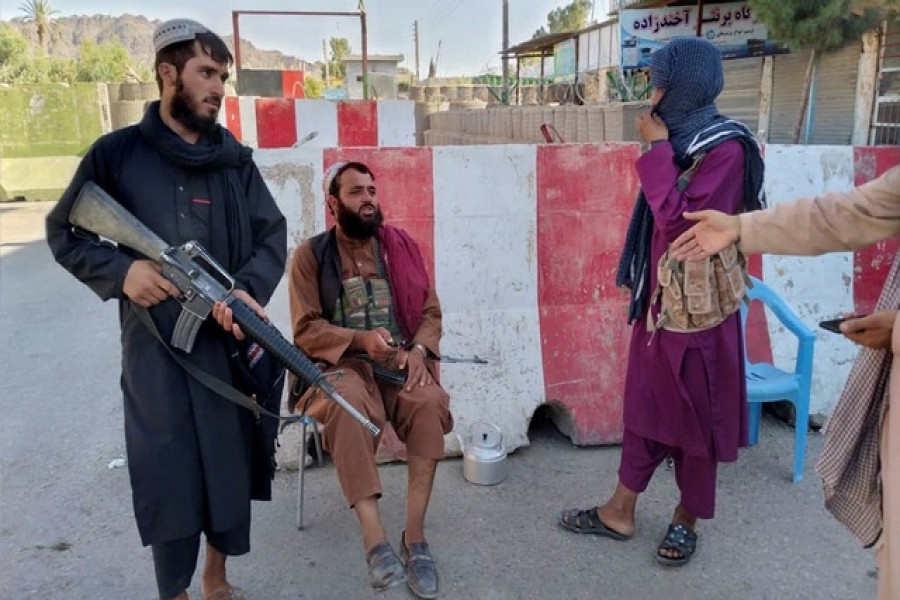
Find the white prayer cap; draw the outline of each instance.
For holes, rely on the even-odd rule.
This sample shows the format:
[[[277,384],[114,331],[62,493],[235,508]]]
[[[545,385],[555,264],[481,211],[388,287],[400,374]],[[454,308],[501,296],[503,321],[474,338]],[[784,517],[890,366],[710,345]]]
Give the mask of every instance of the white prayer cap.
[[[331,165],[325,172],[323,179],[323,191],[326,198],[329,196],[329,192],[331,185],[331,183],[339,171],[349,163],[346,161],[340,161]]]
[[[173,44],[195,39],[197,34],[209,32],[207,28],[198,22],[188,19],[173,19],[162,23],[157,26],[153,35],[153,42],[154,48],[157,53],[163,49]]]

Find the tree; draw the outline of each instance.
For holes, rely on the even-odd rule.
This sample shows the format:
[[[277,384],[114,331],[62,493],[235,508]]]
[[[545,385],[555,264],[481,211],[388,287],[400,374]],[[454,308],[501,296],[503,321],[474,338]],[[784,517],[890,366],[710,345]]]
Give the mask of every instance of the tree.
[[[0,66],[21,62],[27,57],[28,43],[24,36],[14,27],[5,23],[0,23]]]
[[[79,59],[77,69],[77,80],[84,82],[120,82],[128,80],[133,71],[130,56],[128,52],[119,40],[110,41],[99,45],[91,40],[84,39],[78,48]]]
[[[307,75],[304,79],[304,97],[308,99],[324,98],[324,91],[325,87],[324,82],[320,79],[311,75]]]
[[[809,103],[812,78],[823,54],[838,49],[851,41],[859,40],[862,33],[876,27],[893,10],[897,8],[898,0],[749,0],[752,9],[767,27],[771,37],[786,43],[794,49],[808,49],[810,54],[803,85],[800,115],[793,133],[793,143],[799,143],[801,126]]]
[[[57,14],[59,11],[52,9],[49,0],[27,0],[24,4],[20,6],[20,10],[25,13],[25,21],[35,23],[39,45],[42,50],[46,50],[46,43],[53,27],[52,18],[52,14]]]
[[[551,33],[555,33],[567,31],[575,31],[583,28],[587,25],[592,5],[592,0],[573,0],[571,3],[563,7],[558,7],[554,9],[547,14],[547,25],[535,31],[532,39],[538,38]]]
[[[336,38],[332,37],[329,41],[329,46],[331,51],[330,64],[330,73],[331,77],[340,77],[342,80],[345,75],[345,70],[342,58],[351,53],[350,41],[346,38]]]

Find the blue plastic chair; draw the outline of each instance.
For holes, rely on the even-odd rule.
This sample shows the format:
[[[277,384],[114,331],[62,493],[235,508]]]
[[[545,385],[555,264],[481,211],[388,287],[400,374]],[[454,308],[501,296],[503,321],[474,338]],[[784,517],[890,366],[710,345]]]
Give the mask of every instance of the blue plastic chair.
[[[755,277],[750,277],[754,286],[747,291],[750,301],[761,301],[771,310],[784,326],[798,338],[797,358],[793,372],[784,371],[768,363],[752,363],[745,358],[746,379],[749,410],[748,437],[751,445],[758,444],[762,402],[789,400],[795,408],[795,443],[793,477],[794,484],[800,482],[803,476],[810,401],[815,335],[813,331],[805,325],[788,305],[767,285]],[[741,310],[742,323],[745,333],[748,309],[747,303],[742,303]]]

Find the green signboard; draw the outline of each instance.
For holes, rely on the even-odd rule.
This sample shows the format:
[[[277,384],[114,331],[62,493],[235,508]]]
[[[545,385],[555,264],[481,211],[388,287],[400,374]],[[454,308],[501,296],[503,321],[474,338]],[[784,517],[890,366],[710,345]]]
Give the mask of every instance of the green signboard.
[[[557,43],[554,47],[554,79],[557,81],[570,81],[575,79],[577,63],[576,60],[576,40],[571,38]]]

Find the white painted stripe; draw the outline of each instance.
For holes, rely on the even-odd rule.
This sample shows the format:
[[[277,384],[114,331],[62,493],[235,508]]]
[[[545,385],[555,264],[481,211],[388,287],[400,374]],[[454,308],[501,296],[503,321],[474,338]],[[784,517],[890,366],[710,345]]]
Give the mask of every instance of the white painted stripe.
[[[508,449],[527,445],[527,426],[534,409],[543,402],[544,390],[537,294],[536,152],[535,146],[447,147],[433,149],[436,285],[444,313],[442,351],[447,354],[462,355],[478,354],[490,361],[489,365],[449,365],[442,367],[442,381],[451,396],[457,432],[464,432],[473,421],[486,420],[502,427]]]
[[[416,145],[415,115],[415,102],[406,100],[380,100],[376,102],[377,110],[378,145],[384,147],[400,146],[405,147]]]
[[[240,121],[242,142],[244,145],[256,147],[258,138],[257,137],[256,104],[256,97],[242,96],[239,99]]]
[[[220,109],[218,113],[217,119],[217,123],[223,127],[227,129],[227,116],[228,118],[227,109],[227,104],[223,97]]]
[[[302,147],[321,148],[338,147],[338,126],[337,103],[329,100],[311,99],[295,101],[295,109],[298,145]]]
[[[301,241],[325,229],[324,204],[321,192],[323,156],[322,150],[313,148],[295,149],[274,149],[258,150],[254,152],[254,159],[279,208],[286,217],[288,232],[288,259]],[[267,308],[267,313],[272,321],[287,339],[292,339],[287,281],[284,275]]]
[[[297,149],[282,149],[258,150],[254,152],[254,158],[269,189],[287,220],[289,253],[301,242],[325,229],[324,201],[321,190],[323,175],[323,150],[318,148],[301,147]]]
[[[763,256],[763,279],[787,302],[807,325],[817,333],[814,358],[814,375],[810,413],[830,414],[840,395],[856,353],[854,345],[843,337],[824,331],[817,326],[819,321],[853,310],[853,253],[834,253],[818,257]],[[853,187],[854,179],[853,147],[767,145],[765,149],[765,187],[769,204],[773,206],[800,197],[809,197],[832,191],[845,191]],[[775,365],[792,371],[796,357],[796,340],[791,333],[783,329],[774,315],[769,313],[767,317]]]

